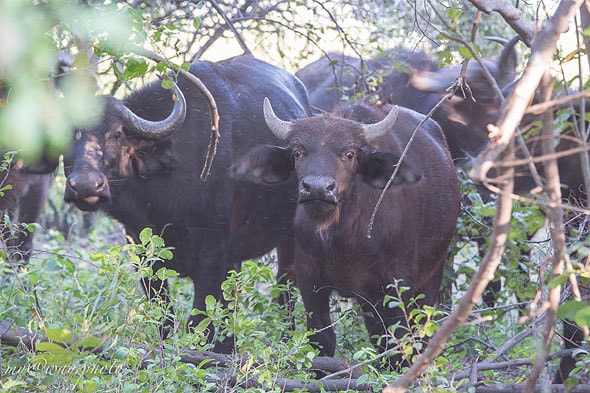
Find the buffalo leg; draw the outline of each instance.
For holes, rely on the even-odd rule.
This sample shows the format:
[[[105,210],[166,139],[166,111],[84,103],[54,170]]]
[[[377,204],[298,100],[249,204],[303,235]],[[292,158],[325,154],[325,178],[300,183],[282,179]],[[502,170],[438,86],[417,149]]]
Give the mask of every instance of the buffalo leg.
[[[313,261],[307,259],[301,252],[297,254],[297,282],[307,314],[307,329],[315,332],[310,339],[313,344],[320,349],[320,355],[325,356],[334,356],[336,345],[336,338],[335,333],[332,327],[330,315],[330,296],[331,290],[316,282],[315,272]]]
[[[290,238],[280,243],[277,247],[277,257],[278,261],[277,276],[277,280],[278,284],[286,286],[290,283],[295,284],[295,266],[294,239]],[[295,299],[293,298],[291,289],[281,292],[278,302],[281,306],[287,306],[289,315],[289,322],[292,330],[295,328],[294,317]]]
[[[330,291],[326,289],[322,290],[316,291],[301,290],[301,293],[307,314],[307,329],[315,332],[310,339],[313,344],[320,349],[320,356],[334,356],[336,347],[336,338],[335,333],[331,325],[330,311],[329,307],[330,299]]]
[[[403,314],[401,310],[393,309],[386,309],[382,306],[378,306],[363,304],[362,309],[364,313],[364,317],[365,325],[369,335],[371,342],[381,354],[391,348],[390,342],[392,341],[388,328],[399,322],[400,326],[393,333],[398,343],[409,330],[402,328],[406,325]],[[409,362],[402,357],[400,353],[388,358],[388,364],[390,369],[399,371],[404,367],[408,366]]]
[[[214,296],[218,300],[225,304],[222,294],[221,285],[226,278],[228,271],[235,266],[226,262],[228,257],[227,252],[228,247],[226,241],[223,241],[222,234],[218,234],[219,237],[212,233],[208,233],[207,236],[202,236],[203,242],[197,250],[197,261],[198,269],[195,270],[195,274],[191,276],[194,286],[194,290],[193,309],[204,311],[206,310],[205,298],[210,295]],[[233,349],[233,337],[227,337],[220,341],[216,336],[214,327],[209,325],[209,333],[208,342],[214,343],[214,351],[220,353],[231,353]],[[200,323],[206,316],[199,314],[190,316],[186,330],[190,331]],[[191,236],[191,239],[199,239],[199,237]]]

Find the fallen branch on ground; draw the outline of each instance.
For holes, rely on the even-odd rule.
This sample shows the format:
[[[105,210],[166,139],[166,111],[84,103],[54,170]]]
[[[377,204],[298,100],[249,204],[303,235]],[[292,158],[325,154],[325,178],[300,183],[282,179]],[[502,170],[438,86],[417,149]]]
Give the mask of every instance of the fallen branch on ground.
[[[345,374],[346,378],[332,378],[328,376],[319,381],[302,381],[284,378],[275,379],[274,385],[280,387],[282,391],[288,392],[304,388],[311,392],[353,390],[360,391],[374,391],[374,387],[358,383],[358,378],[363,374],[349,362],[343,359],[324,357],[315,357],[311,369],[329,373]],[[0,319],[0,344],[15,347],[21,347],[28,351],[34,351],[37,343],[49,341],[43,333],[30,331],[16,326],[11,322]],[[188,350],[180,350],[180,362],[203,367],[231,368],[232,364],[243,362],[247,358],[234,355],[223,354],[207,351]],[[484,360],[465,370],[456,373],[448,378],[457,381],[471,376],[475,367],[476,372],[488,370],[498,370],[532,364],[530,357],[508,361],[491,363]],[[518,392],[522,390],[522,385],[512,385],[499,384],[487,386],[477,386],[475,393],[491,393]],[[246,378],[238,379],[237,375],[229,374],[225,383],[232,387],[250,387],[269,388],[262,385],[254,378]],[[569,356],[575,350],[563,350],[548,355],[547,360],[552,360]],[[590,385],[579,385],[576,389],[570,391],[573,393],[590,391]],[[560,393],[565,392],[564,385],[552,385],[550,392]],[[103,352],[101,347],[87,349],[97,353]],[[138,348],[148,351],[144,346],[124,345],[128,347]],[[162,350],[152,350],[151,354],[160,354]],[[144,358],[150,358],[148,353]],[[208,361],[205,365],[202,361]]]
[[[331,391],[337,391],[349,389],[360,391],[367,391],[372,390],[365,384],[358,384],[357,379],[363,374],[349,362],[342,359],[318,356],[313,359],[311,369],[326,373],[334,373],[345,374],[347,378],[329,379],[324,379],[320,382],[310,382],[287,379],[278,379],[274,381],[275,385],[280,386],[283,391],[290,391],[305,388],[310,392]],[[33,352],[38,343],[50,341],[42,332],[32,332],[26,329],[18,327],[8,321],[0,319],[0,344],[5,345],[24,348],[25,350]],[[240,363],[248,360],[246,356],[223,354],[208,351],[186,350],[180,350],[180,362],[203,367],[229,367],[236,362]],[[237,375],[230,375],[229,380],[230,386],[240,386],[257,387],[261,386],[256,379],[238,379]],[[151,358],[150,354],[159,354],[163,350],[150,350],[143,346],[137,346],[128,344],[124,347],[141,349],[147,352],[145,359]],[[104,346],[85,349],[96,353],[101,353]],[[208,361],[205,365],[201,365],[204,360]],[[107,340],[102,339],[103,344]]]

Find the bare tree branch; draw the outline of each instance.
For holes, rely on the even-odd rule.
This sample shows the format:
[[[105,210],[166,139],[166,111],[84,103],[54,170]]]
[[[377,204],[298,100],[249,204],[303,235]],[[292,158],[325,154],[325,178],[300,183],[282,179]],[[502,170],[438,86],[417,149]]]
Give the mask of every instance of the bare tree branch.
[[[349,370],[345,378],[331,379],[324,379],[319,382],[309,382],[283,378],[279,378],[274,381],[274,385],[280,386],[283,391],[291,391],[304,388],[311,392],[332,391],[338,391],[350,389],[361,391],[373,391],[366,384],[358,384],[357,380],[363,373],[351,367],[351,363],[342,359],[326,357],[315,357],[312,363],[312,369],[324,372],[334,372]],[[11,322],[0,319],[0,344],[24,348],[28,351],[35,351],[36,344],[49,341],[43,333],[30,331],[16,326]],[[209,361],[202,367],[220,367],[229,368],[233,364],[247,361],[247,356],[221,354],[213,352],[192,350],[180,350],[180,362],[192,364],[199,366],[205,360]],[[256,378],[237,379],[237,375],[229,376],[229,382],[230,386],[251,387],[268,387],[259,383]],[[96,353],[103,353],[103,346],[86,349]],[[133,345],[123,343],[119,346],[134,347]],[[150,351],[157,352],[164,349]]]
[[[477,9],[487,14],[491,14],[493,11],[499,13],[521,38],[524,43],[528,46],[530,46],[534,39],[536,30],[535,24],[523,18],[521,11],[517,8],[513,6],[511,1],[506,0],[469,0]]]
[[[533,363],[531,356],[524,358],[520,358],[502,362],[488,362],[484,361],[471,365],[472,368],[453,374],[451,379],[458,380],[469,377],[473,370],[477,373],[481,371],[497,370],[532,365]],[[570,356],[575,353],[576,349],[566,349],[549,354],[543,359],[546,361],[554,360],[564,358]]]
[[[533,392],[538,379],[544,367],[545,359],[550,350],[551,341],[554,334],[557,315],[557,309],[560,300],[561,286],[557,285],[549,290],[549,303],[545,316],[545,326],[543,332],[543,343],[540,347],[524,391],[529,393]],[[555,278],[563,274],[566,245],[565,240],[565,231],[563,223],[563,210],[558,207],[547,207],[546,215],[551,224],[550,228],[553,247],[553,267],[551,277]],[[544,164],[545,173],[547,180],[546,191],[551,202],[561,202],[561,191],[558,166],[556,159],[548,159]],[[556,152],[553,146],[553,111],[546,111],[541,115],[543,140],[542,145],[543,153],[550,155]],[[545,72],[540,86],[543,101],[549,100],[552,94],[552,78]]]
[[[573,94],[569,94],[543,102],[529,106],[525,112],[525,114],[540,114],[548,110],[555,108],[560,107],[573,101],[583,100],[586,98],[590,98],[590,91],[583,91]]]

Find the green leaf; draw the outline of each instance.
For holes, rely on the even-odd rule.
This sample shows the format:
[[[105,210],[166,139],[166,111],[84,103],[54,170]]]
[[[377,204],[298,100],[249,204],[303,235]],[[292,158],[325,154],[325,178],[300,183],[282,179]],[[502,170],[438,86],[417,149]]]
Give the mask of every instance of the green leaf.
[[[564,319],[568,319],[573,321],[579,326],[583,328],[590,326],[590,305],[583,301],[572,300],[563,304],[558,307],[558,317]]]
[[[201,18],[199,17],[197,17],[193,19],[193,27],[196,29],[198,29],[201,24]]]
[[[424,330],[426,334],[428,337],[432,337],[437,330],[438,330],[438,326],[435,322],[431,321],[429,321],[425,324],[424,329]]]
[[[99,346],[102,342],[103,341],[99,338],[91,336],[87,337],[82,341],[78,343],[79,346],[83,348],[95,348]]]
[[[6,389],[8,391],[12,388],[20,386],[25,386],[28,384],[25,382],[14,380],[9,379],[9,380],[0,384],[2,388],[2,389]]]
[[[166,71],[167,69],[168,68],[166,63],[164,62],[158,62],[158,63],[155,68],[156,71],[160,73],[162,73]]]
[[[86,380],[82,382],[82,385],[81,392],[86,393],[91,393],[97,391],[97,387],[95,382],[92,380]]]
[[[170,260],[173,258],[173,254],[171,250],[167,249],[160,250],[159,257],[166,260]]]
[[[48,328],[45,333],[46,333],[47,338],[53,341],[63,343],[68,343],[68,344],[72,342],[72,333],[69,329],[65,328],[58,329]]]
[[[208,311],[214,309],[216,305],[216,301],[215,297],[211,295],[207,295],[205,299],[206,310]]]
[[[129,58],[125,63],[125,67],[121,78],[125,81],[144,75],[147,71],[148,65],[143,59],[133,58]]]
[[[163,78],[161,81],[161,86],[165,89],[171,89],[174,85],[174,80],[171,78]]]
[[[64,365],[71,364],[74,358],[74,353],[70,351],[65,351],[61,352],[57,352],[41,354],[37,355],[33,361],[38,364],[44,365]]]
[[[155,248],[160,248],[166,246],[162,237],[157,235],[153,235],[151,239],[151,241]]]
[[[496,209],[494,205],[490,204],[489,205],[483,206],[476,209],[476,213],[479,215],[486,217],[493,217],[495,214]]]
[[[128,382],[125,382],[124,386],[123,387],[123,392],[126,393],[134,393],[138,391],[139,391],[139,386],[136,384]]]
[[[53,353],[60,352],[68,351],[67,349],[55,343],[49,342],[41,342],[35,345],[35,347],[37,351],[45,352],[49,352]]]
[[[156,273],[156,276],[161,280],[166,280],[169,278],[178,277],[179,273],[171,269],[164,268],[160,268]]]
[[[466,59],[472,59],[473,57],[473,56],[467,47],[460,47],[459,49],[459,53]]]
[[[403,302],[398,301],[394,301],[392,300],[387,303],[388,308],[403,308],[404,305]]]
[[[148,228],[145,228],[141,231],[139,236],[140,240],[143,245],[147,244],[151,239],[153,235],[153,232],[151,228],[147,227]]]
[[[64,258],[59,257],[57,260],[59,264],[61,264],[66,270],[69,274],[73,274],[76,270],[76,266],[69,260]]]
[[[32,233],[39,229],[40,227],[39,225],[35,223],[31,223],[26,225],[26,231],[30,233]]]
[[[564,274],[557,277],[552,278],[548,283],[548,287],[551,289],[553,289],[560,285],[563,285],[564,282],[568,280],[568,275]]]
[[[454,21],[458,20],[461,17],[462,13],[460,9],[453,7],[451,7],[447,9],[447,16],[449,20]]]

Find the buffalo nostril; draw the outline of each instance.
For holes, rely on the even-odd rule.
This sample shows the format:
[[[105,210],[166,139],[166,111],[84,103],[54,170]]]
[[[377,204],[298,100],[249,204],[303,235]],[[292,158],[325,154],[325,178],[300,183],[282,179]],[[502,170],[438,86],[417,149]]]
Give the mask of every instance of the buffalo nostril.
[[[334,182],[330,182],[326,187],[326,191],[330,193],[333,193],[336,189],[336,183]]]
[[[302,187],[301,185],[302,190],[308,193],[311,192],[311,186],[308,182],[304,180],[302,183]]]
[[[103,178],[100,178],[95,184],[95,189],[100,192],[101,191],[103,191],[105,187],[105,183]]]

